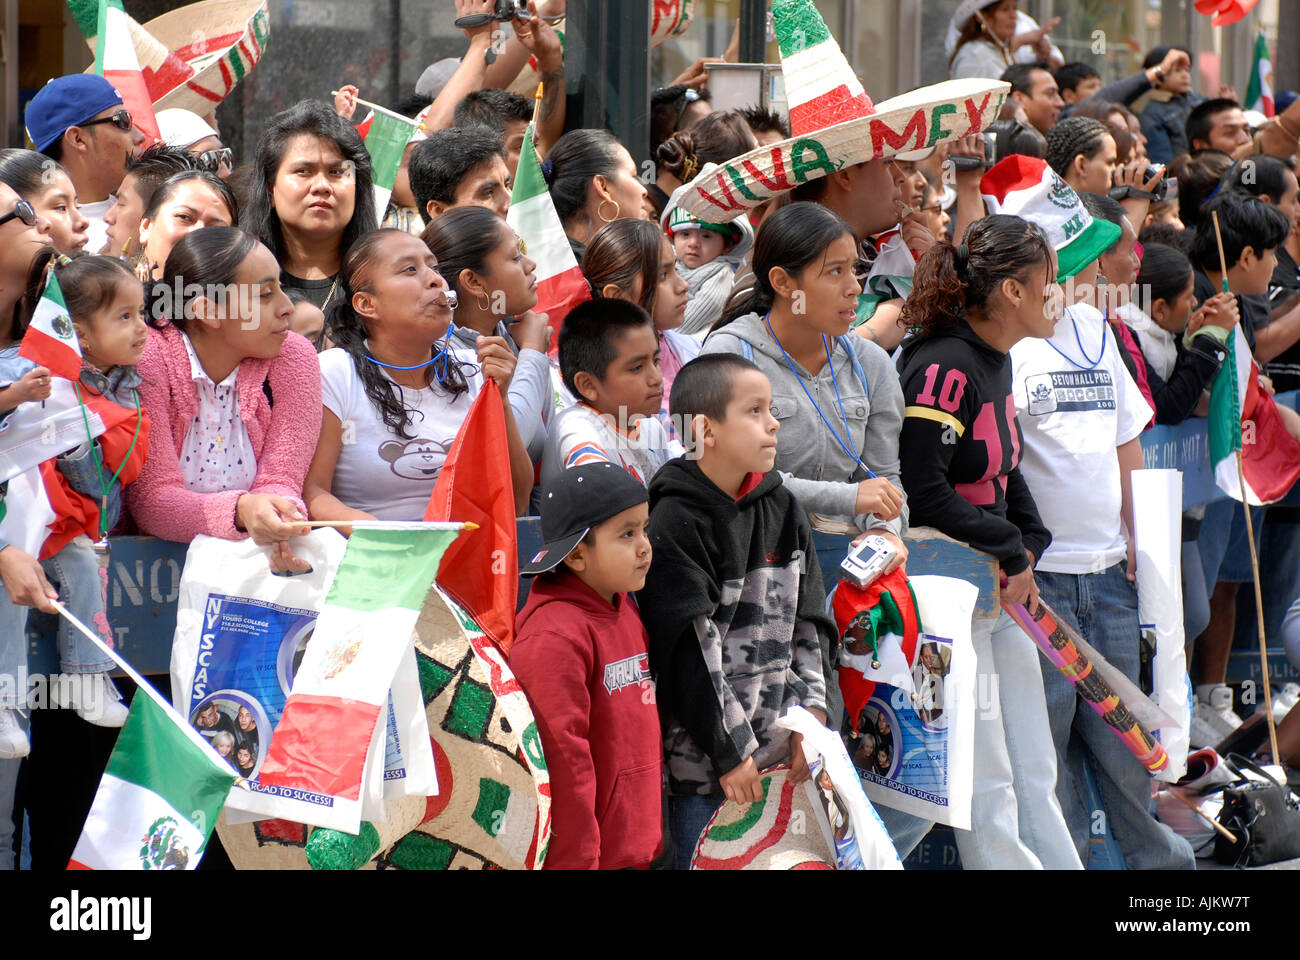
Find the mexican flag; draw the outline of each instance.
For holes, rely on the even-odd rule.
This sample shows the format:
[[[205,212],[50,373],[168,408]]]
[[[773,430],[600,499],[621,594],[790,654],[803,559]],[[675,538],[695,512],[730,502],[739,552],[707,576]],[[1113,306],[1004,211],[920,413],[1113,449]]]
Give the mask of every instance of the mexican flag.
[[[405,148],[420,132],[420,121],[376,107],[355,127],[363,140],[371,158],[377,217],[382,219],[387,208]]]
[[[51,270],[40,301],[37,305],[30,324],[23,337],[19,350],[19,355],[49,369],[54,375],[74,381],[80,376],[82,361],[80,346],[56,276]]]
[[[196,869],[237,774],[211,748],[194,742],[195,734],[147,688],[140,688],[133,699],[129,715],[111,755],[81,835],[68,866],[68,870],[103,869],[131,870]]]
[[[558,350],[558,335],[563,319],[572,308],[591,298],[590,290],[576,260],[550,197],[534,144],[534,127],[530,124],[522,146],[507,217],[508,223],[525,243],[528,256],[536,262],[539,300],[535,310],[546,313],[552,330],[551,353]]]
[[[1300,445],[1290,436],[1282,422],[1273,399],[1260,387],[1258,370],[1239,325],[1228,342],[1228,356],[1212,384],[1208,422],[1208,436],[1211,464],[1218,487],[1233,498],[1257,505],[1276,502],[1287,494],[1300,476]],[[1242,455],[1245,489],[1241,488],[1236,457]]]
[[[1244,103],[1246,108],[1256,110],[1269,117],[1273,116],[1275,112],[1272,84],[1273,69],[1264,33],[1261,29],[1257,36],[1249,81]]]
[[[355,524],[341,563],[318,617],[316,629],[299,668],[258,778],[262,786],[304,790],[359,802],[367,755],[391,686],[414,627],[436,575],[443,553],[459,533],[460,525],[396,524]]]
[[[153,101],[141,70],[131,32],[130,23],[120,0],[99,0],[94,72],[104,77],[117,89],[133,119],[134,125],[144,133],[149,144],[161,139],[153,107]]]
[[[154,103],[195,76],[195,68],[169,49],[128,14],[125,18],[150,99]],[[99,0],[68,0],[67,4],[92,50],[96,47],[99,28]]]
[[[911,671],[916,661],[921,630],[915,593],[903,570],[899,569],[878,577],[865,588],[843,579],[834,590],[832,612],[844,643],[839,654],[838,681],[852,728],[856,733],[863,708],[879,683],[897,687],[911,686]],[[849,643],[865,645],[866,653],[856,653],[850,649]]]
[[[7,415],[0,414],[0,483],[13,479],[28,470],[78,445],[87,439],[87,426],[91,437],[98,437],[106,431],[106,425],[99,413],[88,408],[83,416],[82,407],[71,381],[57,377],[51,381],[51,394],[45,401],[21,404]]]
[[[448,454],[425,513],[427,521],[450,521],[453,517],[478,524],[480,530],[447,546],[438,574],[438,585],[470,613],[481,627],[505,653],[512,646],[518,587],[517,528],[502,397],[495,382],[486,378]]]

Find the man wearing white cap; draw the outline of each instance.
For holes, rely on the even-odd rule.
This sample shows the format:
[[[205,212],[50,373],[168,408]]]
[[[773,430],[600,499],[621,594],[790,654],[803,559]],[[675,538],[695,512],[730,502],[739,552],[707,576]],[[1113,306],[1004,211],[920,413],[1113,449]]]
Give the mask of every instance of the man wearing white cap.
[[[201,167],[214,173],[222,179],[229,178],[233,168],[232,151],[223,144],[217,131],[205,120],[188,110],[173,108],[157,112],[156,116],[163,141],[169,146],[184,150],[199,159]]]

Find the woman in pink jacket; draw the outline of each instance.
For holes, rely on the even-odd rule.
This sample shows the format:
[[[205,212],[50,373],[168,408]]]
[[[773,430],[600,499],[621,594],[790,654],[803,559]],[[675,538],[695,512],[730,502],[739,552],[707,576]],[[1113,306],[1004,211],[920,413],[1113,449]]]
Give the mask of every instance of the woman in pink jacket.
[[[139,392],[153,423],[152,449],[137,481],[129,487],[131,513],[143,533],[185,543],[200,533],[234,540],[250,535],[258,544],[274,544],[270,565],[274,572],[303,571],[308,566],[293,556],[288,540],[307,531],[289,522],[306,518],[301,489],[319,435],[322,409],[319,367],[313,346],[288,328],[293,306],[280,286],[280,267],[269,250],[250,235],[234,228],[214,227],[190,233],[176,244],[151,292],[150,325],[154,327],[138,367],[143,380]]]

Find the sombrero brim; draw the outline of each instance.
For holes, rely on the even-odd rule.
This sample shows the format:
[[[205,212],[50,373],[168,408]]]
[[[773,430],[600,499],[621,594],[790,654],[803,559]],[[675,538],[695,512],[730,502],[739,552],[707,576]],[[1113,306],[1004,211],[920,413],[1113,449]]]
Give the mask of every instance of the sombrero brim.
[[[1113,222],[1094,217],[1091,224],[1081,233],[1062,248],[1057,250],[1058,264],[1058,281],[1062,281],[1078,274],[1090,263],[1095,260],[1118,240],[1122,232],[1121,227]]]
[[[787,780],[788,766],[778,766],[759,772],[764,798],[753,804],[725,801],[707,825],[697,843],[691,866],[691,870],[835,869],[833,852],[828,849],[822,831],[816,828],[817,814],[804,786],[795,786]]]
[[[725,223],[771,198],[786,193],[805,182],[868,161],[919,150],[982,131],[995,120],[1010,89],[1009,83],[970,77],[922,87],[878,104],[875,113],[756,149],[697,176],[682,195],[681,206],[689,213],[709,222]]]
[[[182,108],[204,117],[217,107],[259,63],[270,35],[270,20],[266,0],[203,0],[164,14],[144,24],[144,29],[194,69],[194,75],[154,101],[156,109]]]

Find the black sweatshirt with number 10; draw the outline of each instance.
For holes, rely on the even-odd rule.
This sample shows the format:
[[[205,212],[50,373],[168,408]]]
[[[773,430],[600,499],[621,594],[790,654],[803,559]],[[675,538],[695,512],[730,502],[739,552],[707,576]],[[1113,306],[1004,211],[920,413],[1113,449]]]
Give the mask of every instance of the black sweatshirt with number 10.
[[[1013,397],[1010,359],[980,338],[964,320],[951,330],[911,339],[903,347],[898,364],[906,409],[899,442],[902,481],[911,509],[911,524],[930,526],[996,558],[1007,575],[1012,577],[1028,568],[1027,550],[1040,558],[1052,540],[1018,467],[1023,442]]]

